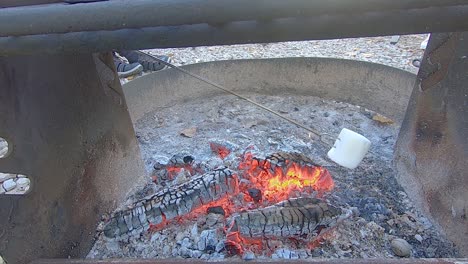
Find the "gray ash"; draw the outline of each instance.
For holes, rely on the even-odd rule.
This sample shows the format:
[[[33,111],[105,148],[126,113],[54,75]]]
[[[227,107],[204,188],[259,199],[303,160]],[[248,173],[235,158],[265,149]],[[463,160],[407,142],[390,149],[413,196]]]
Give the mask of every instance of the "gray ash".
[[[344,212],[350,212],[347,217],[342,219],[332,228],[326,228],[320,234],[320,242],[317,247],[308,248],[292,239],[267,241],[263,249],[243,252],[225,236],[226,225],[231,216],[214,207],[195,217],[187,217],[182,221],[168,225],[156,232],[144,232],[139,235],[131,235],[122,240],[109,239],[100,234],[88,258],[190,258],[206,260],[215,260],[244,257],[248,259],[305,259],[314,257],[335,258],[396,258],[389,243],[395,238],[403,238],[412,246],[412,257],[446,258],[459,256],[454,247],[413,205],[395,178],[396,173],[392,165],[393,149],[399,128],[397,124],[382,124],[371,119],[373,112],[345,103],[323,100],[319,98],[291,95],[279,96],[249,95],[255,100],[273,109],[287,109],[286,115],[321,132],[336,135],[345,127],[364,135],[373,143],[371,149],[357,169],[349,170],[338,166],[326,158],[327,147],[312,140],[306,131],[266,113],[247,103],[231,96],[220,96],[195,100],[149,113],[135,124],[147,170],[152,174],[162,173],[175,155],[179,170],[172,179],[168,177],[150,184],[138,194],[129,198],[128,204],[132,204],[143,197],[188,181],[201,174],[223,167],[236,169],[246,149],[262,160],[272,153],[299,153],[315,164],[326,167],[330,172],[335,182],[335,189],[320,198]],[[190,138],[180,136],[179,131],[190,127],[197,127],[196,133]],[[224,145],[228,152],[219,147]],[[220,150],[227,156],[221,157]],[[252,193],[253,197],[258,197],[257,193]]]

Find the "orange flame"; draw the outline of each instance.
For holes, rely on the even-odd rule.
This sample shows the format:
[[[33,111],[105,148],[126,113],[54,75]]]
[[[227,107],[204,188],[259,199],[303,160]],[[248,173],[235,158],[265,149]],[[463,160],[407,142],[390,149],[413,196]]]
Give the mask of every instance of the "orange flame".
[[[264,200],[273,201],[281,201],[290,198],[293,191],[316,191],[320,192],[333,190],[334,183],[329,172],[324,167],[310,166],[306,165],[302,166],[296,162],[286,161],[285,167],[274,166],[267,160],[260,161],[253,158],[252,153],[246,153],[244,160],[238,167],[245,172],[244,178],[246,178],[253,184],[250,188],[254,187],[262,191]],[[243,187],[244,192],[246,187]]]

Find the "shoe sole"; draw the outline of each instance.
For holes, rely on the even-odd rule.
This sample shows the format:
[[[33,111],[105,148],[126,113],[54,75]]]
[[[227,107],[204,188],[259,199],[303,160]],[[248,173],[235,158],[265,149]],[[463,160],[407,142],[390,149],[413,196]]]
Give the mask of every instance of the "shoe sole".
[[[138,66],[128,71],[122,72],[118,72],[118,77],[123,78],[138,74],[142,72],[143,71],[143,67],[142,65],[138,65]]]

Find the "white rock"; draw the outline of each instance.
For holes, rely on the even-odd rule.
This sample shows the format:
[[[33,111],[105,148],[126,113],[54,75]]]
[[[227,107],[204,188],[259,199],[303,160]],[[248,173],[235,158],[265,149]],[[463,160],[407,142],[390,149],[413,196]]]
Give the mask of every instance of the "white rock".
[[[6,192],[7,190],[7,192],[13,190],[17,186],[15,181],[13,179],[9,179],[5,181],[4,181],[2,185]]]
[[[423,240],[422,236],[418,234],[417,234],[414,236],[417,241],[422,242]]]
[[[411,246],[406,240],[399,238],[397,238],[391,241],[391,246],[392,250],[395,254],[396,255],[402,257],[409,257],[411,254]]]
[[[1,255],[0,257],[0,264],[5,264],[5,262],[2,257]]]

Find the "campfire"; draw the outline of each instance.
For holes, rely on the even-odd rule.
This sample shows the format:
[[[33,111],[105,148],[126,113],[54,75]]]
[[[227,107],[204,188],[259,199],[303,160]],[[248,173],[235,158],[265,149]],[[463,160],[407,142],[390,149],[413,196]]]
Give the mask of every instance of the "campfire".
[[[111,214],[104,216],[98,230],[96,242],[88,258],[185,258],[215,260],[230,258],[255,259],[305,259],[317,257],[336,258],[396,257],[393,246],[403,247],[399,252],[416,257],[448,257],[457,255],[453,248],[412,205],[395,179],[391,163],[393,146],[398,130],[397,126],[373,120],[375,113],[357,106],[310,97],[292,96],[288,97],[258,96],[255,100],[286,113],[319,130],[338,135],[343,125],[368,137],[373,142],[373,148],[359,166],[353,170],[341,168],[325,158],[328,148],[312,140],[303,130],[274,118],[254,107],[228,96],[221,96],[207,102],[201,99],[148,114],[136,124],[137,135],[151,180],[146,187],[133,194],[127,203]]]
[[[229,249],[230,254],[242,254],[246,248],[253,250],[252,245],[257,246],[256,250],[264,250],[263,246],[268,240],[299,239],[311,245],[315,236],[335,218],[341,214],[340,210],[315,197],[319,197],[325,192],[333,191],[334,183],[329,171],[313,163],[311,159],[297,153],[276,153],[263,159],[255,158],[251,152],[245,152],[238,167],[234,169],[225,167],[197,175],[201,170],[199,165],[195,164],[192,156],[173,156],[167,165],[158,164],[153,180],[174,181],[177,175],[186,171],[191,177],[187,182],[166,188],[137,202],[131,207],[113,214],[106,222],[103,228],[104,236],[111,238],[124,238],[130,234],[136,234],[146,232],[157,232],[171,224],[181,224],[184,220],[213,212],[224,215],[226,221],[222,230],[226,237],[225,247]],[[213,143],[210,148],[223,159],[228,155],[228,149]]]

